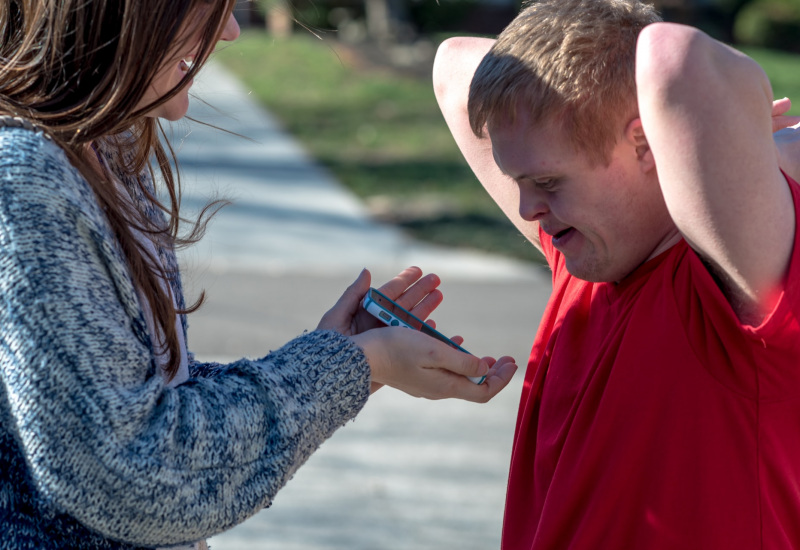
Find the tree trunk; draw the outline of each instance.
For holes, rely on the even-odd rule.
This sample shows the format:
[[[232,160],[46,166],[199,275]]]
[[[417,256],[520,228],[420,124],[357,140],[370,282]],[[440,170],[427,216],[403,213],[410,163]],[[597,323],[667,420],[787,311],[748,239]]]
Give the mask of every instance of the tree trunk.
[[[288,0],[272,0],[267,7],[266,20],[267,30],[276,37],[284,38],[291,35],[293,28],[293,19],[291,6]]]
[[[368,33],[373,38],[379,41],[392,41],[396,40],[402,29],[408,27],[408,12],[406,4],[404,0],[365,0],[365,10]]]

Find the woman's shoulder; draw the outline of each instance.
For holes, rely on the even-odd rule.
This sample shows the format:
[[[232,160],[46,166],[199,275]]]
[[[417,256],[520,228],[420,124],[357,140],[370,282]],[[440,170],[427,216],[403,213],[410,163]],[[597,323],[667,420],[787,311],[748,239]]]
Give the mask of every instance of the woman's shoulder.
[[[44,206],[48,205],[63,207],[71,205],[87,211],[87,205],[96,204],[94,195],[88,183],[77,168],[71,163],[68,154],[43,132],[19,127],[0,127],[0,202],[4,203],[13,202],[19,204],[29,202]]]
[[[17,165],[23,166],[30,165],[31,160],[45,160],[59,164],[70,164],[65,152],[46,134],[42,131],[30,128],[5,126],[0,125],[0,167],[7,167]]]

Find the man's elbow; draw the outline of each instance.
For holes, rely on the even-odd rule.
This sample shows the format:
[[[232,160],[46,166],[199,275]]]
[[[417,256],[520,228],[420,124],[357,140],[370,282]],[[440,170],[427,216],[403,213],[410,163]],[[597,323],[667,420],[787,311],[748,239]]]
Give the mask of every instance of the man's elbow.
[[[480,37],[453,37],[446,40],[439,46],[434,60],[433,75],[434,90],[440,102],[444,98],[454,95],[459,98],[466,95],[465,91],[468,90],[475,71],[481,61],[494,44],[494,40]]]
[[[672,23],[656,23],[645,28],[640,34],[637,45],[636,66],[636,82],[640,103],[649,99],[668,102],[678,102],[689,96],[697,96],[700,89],[707,95],[724,91],[731,101],[737,93],[745,94],[748,100],[752,99],[748,92],[753,91],[760,93],[769,87],[764,73],[757,63],[743,54],[715,40],[696,28]],[[752,84],[753,90],[748,89]]]
[[[637,43],[636,62],[636,83],[639,94],[659,93],[669,96],[683,91],[696,90],[695,80],[709,75],[704,70],[710,64],[709,53],[713,42],[707,35],[692,27],[669,23],[657,23],[647,27],[641,32]]]
[[[454,69],[458,64],[459,56],[463,53],[465,46],[465,38],[461,37],[453,37],[447,39],[440,44],[435,55],[433,66],[433,86],[435,95],[440,103],[446,97],[453,79]]]

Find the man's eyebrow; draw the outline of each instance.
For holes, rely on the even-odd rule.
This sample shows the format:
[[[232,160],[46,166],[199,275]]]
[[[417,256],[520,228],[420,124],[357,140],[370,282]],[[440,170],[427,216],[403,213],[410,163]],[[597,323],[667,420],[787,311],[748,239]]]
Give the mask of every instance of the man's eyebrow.
[[[492,149],[492,156],[496,166],[501,173],[503,175],[514,181],[524,180],[531,180],[535,182],[539,180],[545,180],[552,179],[559,177],[556,170],[542,170],[538,172],[527,173],[523,173],[516,176],[513,176],[504,169],[499,162],[495,153],[494,149]]]
[[[558,177],[555,171],[527,172],[521,173],[515,176],[512,175],[505,171],[500,165],[496,163],[498,168],[503,175],[514,181],[527,180],[537,183],[541,180],[549,180]]]
[[[503,175],[516,182],[516,178],[511,175],[503,168],[498,160],[496,155],[494,149],[492,149],[492,156],[496,166],[501,173]]]

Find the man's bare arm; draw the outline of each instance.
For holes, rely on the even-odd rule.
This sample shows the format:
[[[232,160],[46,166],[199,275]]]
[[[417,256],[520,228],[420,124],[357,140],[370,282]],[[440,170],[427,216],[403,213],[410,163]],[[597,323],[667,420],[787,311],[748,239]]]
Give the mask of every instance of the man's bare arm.
[[[660,182],[670,214],[680,231],[691,245],[711,266],[741,319],[756,322],[774,305],[781,289],[793,246],[795,215],[790,191],[780,171],[772,131],[772,92],[766,75],[754,61],[692,28],[664,23],[647,27],[640,36],[637,51],[637,85],[641,119],[658,168]]]
[[[460,37],[446,40],[438,49],[433,70],[433,81],[435,94],[441,110],[453,136],[462,153],[476,176],[495,202],[523,235],[541,250],[538,233],[538,223],[523,220],[519,213],[519,191],[515,182],[501,172],[494,161],[490,140],[486,136],[482,139],[477,138],[472,131],[468,119],[467,104],[470,83],[477,67],[494,42],[490,39]]]

